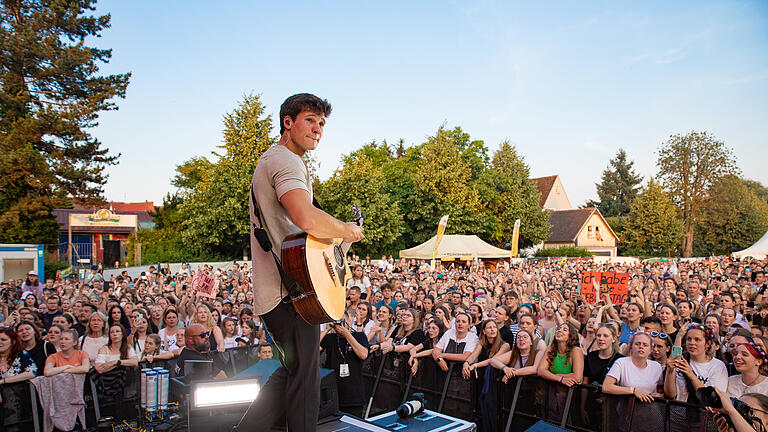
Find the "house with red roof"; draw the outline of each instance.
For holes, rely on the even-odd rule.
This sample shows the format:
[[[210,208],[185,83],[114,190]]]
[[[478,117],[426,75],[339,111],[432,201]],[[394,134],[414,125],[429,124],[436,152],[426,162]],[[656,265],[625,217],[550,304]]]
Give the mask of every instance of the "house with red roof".
[[[569,246],[583,248],[588,250],[597,256],[617,257],[617,249],[618,237],[597,208],[593,207],[573,209],[558,175],[543,177],[531,179],[541,195],[540,200],[541,209],[549,214],[549,222],[551,226],[549,237],[540,246],[545,249]]]

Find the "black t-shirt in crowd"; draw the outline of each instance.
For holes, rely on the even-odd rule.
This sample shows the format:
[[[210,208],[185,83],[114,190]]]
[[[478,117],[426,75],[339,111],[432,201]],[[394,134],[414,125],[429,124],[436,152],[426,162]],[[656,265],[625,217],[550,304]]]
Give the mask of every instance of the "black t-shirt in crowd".
[[[616,353],[611,357],[607,359],[603,359],[599,357],[599,350],[593,350],[586,356],[584,364],[584,377],[588,379],[590,384],[596,383],[602,385],[607,374],[616,359],[623,357],[620,353]]]
[[[345,338],[335,333],[331,332],[326,335],[322,340],[320,345],[326,354],[326,363],[324,366],[329,369],[333,369],[335,374],[337,383],[340,407],[359,407],[365,404],[364,386],[362,372],[363,361],[355,353],[350,345]],[[367,338],[364,333],[353,331],[352,334],[356,341],[367,349],[369,345]],[[349,369],[349,375],[345,377],[340,377],[340,369],[341,364],[347,364]]]
[[[409,335],[403,338],[398,338],[397,335],[400,326],[398,325],[392,333],[392,337],[395,345],[404,345],[411,344],[415,346],[423,342],[426,338],[426,336],[422,329],[416,329]]]
[[[28,353],[37,366],[38,371],[38,375],[43,375],[46,360],[49,355],[56,353],[56,347],[51,343],[46,341],[36,343],[35,347],[30,350],[27,350]]]
[[[509,326],[504,325],[499,328],[499,332],[498,333],[502,340],[502,341],[508,343],[512,348],[514,345],[514,339],[515,339],[514,335],[509,327]],[[478,335],[482,334],[478,332]]]

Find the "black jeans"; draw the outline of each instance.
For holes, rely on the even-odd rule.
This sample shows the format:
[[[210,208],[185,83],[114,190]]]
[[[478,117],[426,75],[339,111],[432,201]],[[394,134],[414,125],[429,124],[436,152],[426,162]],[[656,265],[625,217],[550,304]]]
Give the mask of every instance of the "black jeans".
[[[289,432],[315,431],[318,419],[320,399],[319,342],[319,326],[309,324],[300,317],[292,304],[280,303],[276,308],[261,317],[265,323],[281,355],[282,366],[274,372],[262,387],[257,398],[253,401],[238,425],[238,430],[243,432],[260,431],[268,431],[285,417]]]

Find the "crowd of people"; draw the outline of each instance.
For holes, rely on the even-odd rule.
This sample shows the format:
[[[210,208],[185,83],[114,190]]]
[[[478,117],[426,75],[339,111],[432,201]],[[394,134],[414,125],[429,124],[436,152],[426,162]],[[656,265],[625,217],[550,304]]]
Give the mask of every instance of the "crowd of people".
[[[354,259],[347,287],[348,308],[343,321],[322,326],[323,365],[336,370],[341,410],[360,415],[363,409],[362,363],[372,354],[396,352],[414,375],[429,362],[443,371],[458,366],[464,378],[481,381],[488,374],[506,384],[521,376],[536,375],[564,389],[579,385],[600,385],[604,394],[633,396],[641,407],[663,398],[698,404],[701,390],[711,386],[723,402],[717,426],[722,430],[760,430],[759,421],[768,426],[768,287],[766,283],[766,262],[718,257],[702,260],[599,264],[589,259],[438,263],[383,259]],[[248,266],[235,264],[228,271],[206,266],[202,269],[219,280],[219,292],[213,299],[199,294],[193,286],[194,269],[186,265],[174,273],[167,264],[134,275],[128,270],[106,279],[98,268],[82,279],[40,280],[32,271],[25,280],[10,280],[0,285],[0,385],[28,380],[38,375],[104,373],[158,359],[193,358],[235,347],[252,346],[262,359],[272,357],[270,331],[252,312],[253,293]],[[586,271],[626,272],[630,279],[626,303],[612,304],[610,295],[599,295],[595,302],[585,301],[580,275]],[[482,430],[495,430],[483,413],[495,411],[495,399],[479,397],[477,422]],[[750,407],[754,424],[738,415],[730,398],[741,400]],[[599,415],[600,407],[587,402],[580,412],[586,421]],[[552,392],[550,408],[562,409],[562,392]],[[213,372],[221,378],[231,369],[222,364]],[[685,413],[674,413],[686,425]]]

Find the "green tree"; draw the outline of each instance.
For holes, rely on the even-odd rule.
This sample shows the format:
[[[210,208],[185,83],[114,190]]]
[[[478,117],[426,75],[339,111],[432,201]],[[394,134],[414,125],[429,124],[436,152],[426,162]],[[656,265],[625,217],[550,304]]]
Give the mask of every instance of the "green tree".
[[[694,131],[684,136],[678,134],[673,136],[659,148],[657,163],[659,171],[658,177],[673,199],[682,210],[685,236],[683,238],[682,253],[684,257],[690,257],[693,251],[694,229],[698,213],[708,196],[709,190],[720,178],[727,174],[737,174],[734,157],[731,149],[727,148],[723,142],[717,140],[706,132],[698,132]]]
[[[696,243],[696,250],[703,255],[725,255],[731,252],[749,247],[763,235],[768,229],[768,203],[760,199],[747,185],[743,180],[733,175],[728,175],[721,178],[712,188],[708,198],[702,206],[700,216],[697,221],[697,232],[701,235]]]
[[[386,191],[386,179],[382,171],[382,165],[357,152],[359,156],[345,158],[346,162],[331,178],[321,184],[315,191],[318,200],[327,212],[341,220],[352,220],[353,215],[351,204],[357,204],[365,218],[364,225],[365,237],[362,241],[353,245],[354,252],[362,256],[368,255],[375,256],[379,254],[392,252],[392,244],[406,230],[398,203],[393,201]]]
[[[419,160],[412,177],[415,188],[414,193],[405,198],[405,216],[410,229],[410,240],[416,244],[426,241],[435,234],[439,219],[446,214],[450,214],[450,222],[445,233],[475,233],[487,238],[492,230],[493,217],[483,206],[476,186],[478,178],[472,175],[477,171],[479,176],[482,171],[478,166],[488,155],[474,155],[485,147],[481,142],[469,140],[469,136],[458,127],[451,130],[441,126],[435,135],[429,138],[421,147]]]
[[[207,179],[214,166],[214,164],[205,157],[193,157],[176,167],[176,174],[170,183],[181,190],[182,195],[191,193],[197,185]]]
[[[109,62],[111,50],[86,46],[86,39],[97,36],[110,25],[110,15],[92,16],[96,1],[91,0],[18,0],[3,3],[0,9],[0,138],[0,222],[0,242],[30,242],[57,243],[57,224],[50,211],[55,207],[68,205],[70,196],[91,204],[102,201],[103,186],[106,182],[105,167],[116,164],[117,158],[87,131],[97,124],[99,111],[118,109],[112,98],[124,97],[130,74],[98,75],[100,64]]]
[[[609,165],[602,174],[600,183],[595,184],[599,200],[587,202],[587,206],[596,206],[605,217],[620,216],[626,215],[629,211],[631,203],[639,191],[642,181],[642,177],[633,170],[634,161],[628,161],[626,153],[623,149],[619,149],[615,157],[609,161]]]
[[[768,188],[758,181],[746,179],[742,179],[745,185],[761,200],[768,203]]]
[[[548,237],[550,227],[546,213],[542,212],[539,206],[539,194],[533,182],[529,181],[530,169],[514,147],[506,140],[493,155],[490,165],[483,175],[483,181],[479,189],[484,205],[494,217],[493,231],[488,239],[495,243],[502,244],[511,240],[515,219],[521,219],[519,247],[524,248],[540,243]]]
[[[651,178],[635,199],[630,207],[630,212],[627,217],[624,229],[626,240],[627,251],[632,254],[658,256],[666,256],[674,253],[678,250],[683,234],[683,222],[679,216],[679,212],[669,196],[655,180]]]
[[[224,151],[217,162],[208,169],[189,171],[203,174],[196,177],[184,174],[189,178],[200,178],[187,198],[179,207],[183,220],[182,238],[184,245],[199,255],[209,255],[224,258],[240,257],[249,246],[249,237],[250,233],[248,195],[255,167],[261,154],[277,141],[269,135],[272,122],[271,115],[264,116],[265,108],[259,97],[250,95],[244,97],[235,110],[224,117],[224,143],[221,147]],[[199,160],[192,165],[205,167],[206,163]]]

